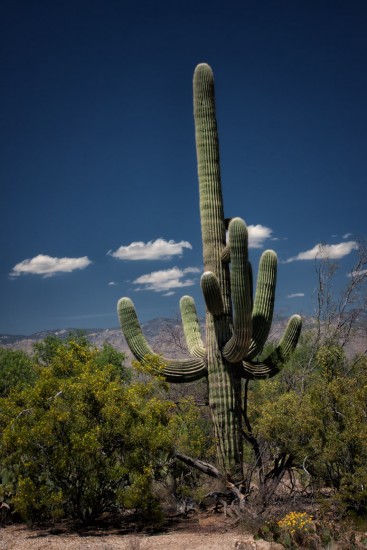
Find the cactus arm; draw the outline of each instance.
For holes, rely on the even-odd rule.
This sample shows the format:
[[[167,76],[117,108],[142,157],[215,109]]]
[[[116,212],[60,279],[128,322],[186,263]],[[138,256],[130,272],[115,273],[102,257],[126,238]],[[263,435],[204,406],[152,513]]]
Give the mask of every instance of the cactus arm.
[[[203,360],[199,358],[182,360],[170,360],[156,354],[152,351],[142,333],[133,302],[128,298],[121,298],[117,306],[121,327],[127,343],[132,352],[137,360],[144,363],[145,357],[149,356],[155,358],[162,369],[157,373],[164,376],[170,382],[188,382],[196,380],[206,376],[206,366]]]
[[[224,311],[222,297],[218,279],[214,273],[210,272],[204,272],[201,278],[201,286],[207,309],[214,317],[218,317],[222,315]]]
[[[242,365],[242,378],[252,380],[258,380],[271,378],[279,373],[280,369],[274,366],[259,362],[252,362],[250,363],[243,360]]]
[[[293,315],[289,320],[286,327],[284,334],[279,344],[271,354],[263,362],[268,363],[281,367],[288,361],[295,349],[297,345],[301,331],[302,325],[302,320],[300,315]]]
[[[183,296],[180,301],[180,308],[184,334],[189,352],[192,357],[206,357],[206,350],[202,342],[200,326],[198,319],[194,300],[189,296]]]
[[[274,251],[268,250],[262,254],[259,265],[259,270],[257,282],[255,299],[252,314],[252,330],[253,328],[252,338],[248,352],[246,356],[246,360],[250,360],[260,354],[264,346],[269,334],[272,322],[274,307],[277,269],[277,257]]]
[[[251,311],[251,300],[249,280],[248,259],[248,233],[246,225],[242,219],[238,218],[234,218],[230,223],[229,228],[229,244],[231,252],[231,265],[232,267],[230,275],[233,311],[233,332],[232,336],[223,349],[223,355],[225,359],[232,363],[236,363],[242,360],[246,355],[250,343],[252,330]]]
[[[260,362],[253,362],[243,361],[242,366],[242,377],[246,379],[259,379],[270,378],[279,373],[289,359],[296,347],[301,332],[302,322],[300,315],[293,315],[289,320],[283,336],[277,347],[275,349],[267,358]]]
[[[222,251],[221,255],[221,259],[223,263],[229,263],[231,258],[230,255],[230,248],[227,244],[224,249]]]

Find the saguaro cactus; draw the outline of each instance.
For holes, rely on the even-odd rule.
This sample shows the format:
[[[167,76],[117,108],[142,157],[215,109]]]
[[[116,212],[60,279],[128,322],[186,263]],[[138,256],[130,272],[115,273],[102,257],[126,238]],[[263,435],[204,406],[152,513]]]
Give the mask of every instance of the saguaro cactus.
[[[194,110],[200,198],[200,208],[203,248],[204,270],[201,280],[201,286],[206,305],[206,341],[204,345],[202,340],[194,300],[186,295],[179,301],[185,337],[191,358],[183,360],[172,360],[156,355],[156,359],[164,366],[162,372],[169,382],[191,382],[206,376],[208,381],[209,403],[217,445],[217,464],[223,474],[234,477],[241,471],[242,459],[242,421],[241,412],[243,393],[243,379],[258,379],[271,377],[278,373],[293,351],[297,343],[301,328],[301,318],[297,315],[291,317],[279,344],[269,356],[260,362],[256,360],[263,348],[269,333],[273,315],[277,265],[276,253],[270,250],[264,252],[260,260],[255,297],[253,297],[251,264],[248,259],[248,232],[245,222],[239,218],[225,219],[223,208],[217,127],[215,109],[213,70],[206,64],[199,64],[194,73]],[[140,361],[154,354],[143,336],[132,301],[128,298],[121,298],[118,303],[118,312],[122,329],[127,342],[135,357]],[[228,243],[225,237],[228,228]]]

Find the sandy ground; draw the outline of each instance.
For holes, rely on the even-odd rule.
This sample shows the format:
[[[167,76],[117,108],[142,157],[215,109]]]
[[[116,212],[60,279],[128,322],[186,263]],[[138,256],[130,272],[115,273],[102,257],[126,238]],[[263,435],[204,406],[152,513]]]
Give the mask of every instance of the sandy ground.
[[[78,533],[62,529],[40,530],[32,530],[23,525],[11,525],[0,529],[0,550],[29,550],[54,549],[62,550],[66,549],[81,550],[153,550],[158,549],[193,550],[282,550],[283,546],[278,544],[261,541],[255,541],[251,535],[242,532],[240,528],[234,528],[230,521],[217,517],[201,518],[191,522],[180,524],[164,533],[150,535],[144,534],[124,534],[115,529],[97,529],[88,532]]]

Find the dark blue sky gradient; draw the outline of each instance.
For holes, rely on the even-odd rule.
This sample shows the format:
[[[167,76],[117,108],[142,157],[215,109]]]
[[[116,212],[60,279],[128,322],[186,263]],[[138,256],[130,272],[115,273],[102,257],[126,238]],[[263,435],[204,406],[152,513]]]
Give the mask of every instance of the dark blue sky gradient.
[[[68,327],[116,327],[116,300],[126,294],[134,299],[141,320],[177,314],[179,297],[188,292],[195,297],[200,313],[204,312],[199,285],[173,289],[174,296],[148,290],[137,291],[133,281],[141,275],[161,270],[202,266],[192,100],[192,74],[197,63],[205,61],[212,66],[215,76],[225,215],[243,217],[247,223],[271,227],[275,241],[266,240],[262,248],[274,248],[282,262],[321,243],[334,244],[366,237],[367,109],[367,4],[363,1],[242,1],[190,0],[180,1],[44,0],[3,0],[0,9],[1,76],[0,97],[1,134],[0,275],[0,333],[31,333],[41,330]],[[280,263],[277,302],[278,312],[311,314],[314,308],[315,264],[314,260]],[[155,261],[119,261],[106,253],[134,242],[161,239],[190,242],[193,250],[185,249],[181,257]],[[45,278],[35,273],[9,277],[15,265],[41,254],[56,258],[89,258],[93,263],[86,268]],[[354,250],[339,260],[338,285],[347,284],[346,274],[357,258]],[[256,266],[261,249],[250,251]],[[290,294],[304,294],[295,298],[286,298]]]

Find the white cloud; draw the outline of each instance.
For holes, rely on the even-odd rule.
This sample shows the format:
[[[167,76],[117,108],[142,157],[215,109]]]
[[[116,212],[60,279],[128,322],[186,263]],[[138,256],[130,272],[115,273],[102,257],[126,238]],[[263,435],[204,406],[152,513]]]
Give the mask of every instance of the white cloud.
[[[352,236],[352,233],[347,233],[342,236],[343,239],[347,239]]]
[[[316,245],[311,249],[307,251],[299,253],[298,255],[290,258],[284,263],[292,262],[298,260],[304,260],[325,259],[325,258],[332,259],[340,259],[352,252],[352,250],[358,249],[358,243],[354,241],[349,241],[330,245],[320,243]]]
[[[289,294],[288,293],[287,298],[292,298],[303,297],[306,295],[303,293],[291,293],[293,294]]]
[[[265,240],[271,238],[272,233],[272,229],[259,224],[255,225],[251,225],[247,226],[249,238],[249,248],[262,248]]]
[[[349,276],[347,277],[357,278],[359,277],[364,278],[362,277],[367,276],[367,269],[363,269],[365,270],[359,270],[353,271],[347,275]]]
[[[150,260],[167,259],[177,255],[182,255],[184,248],[192,249],[192,245],[186,241],[181,241],[177,243],[172,240],[167,241],[164,239],[160,238],[153,241],[150,241],[146,243],[142,242],[133,242],[126,246],[120,246],[115,252],[109,251],[108,254],[120,260]]]
[[[156,292],[169,292],[175,288],[180,288],[194,285],[196,283],[195,279],[189,278],[185,279],[186,275],[200,272],[199,268],[189,267],[182,270],[176,267],[170,269],[158,271],[143,275],[134,280],[132,284],[143,285],[143,287],[139,287],[135,290],[152,290]]]
[[[24,260],[14,266],[10,275],[12,277],[16,277],[23,274],[30,274],[41,275],[45,278],[50,277],[58,273],[69,273],[78,269],[83,269],[92,263],[87,256],[76,258],[58,258],[40,254],[33,258]]]
[[[108,286],[117,286],[118,284],[118,283],[114,281],[110,281],[109,283],[108,281]]]

